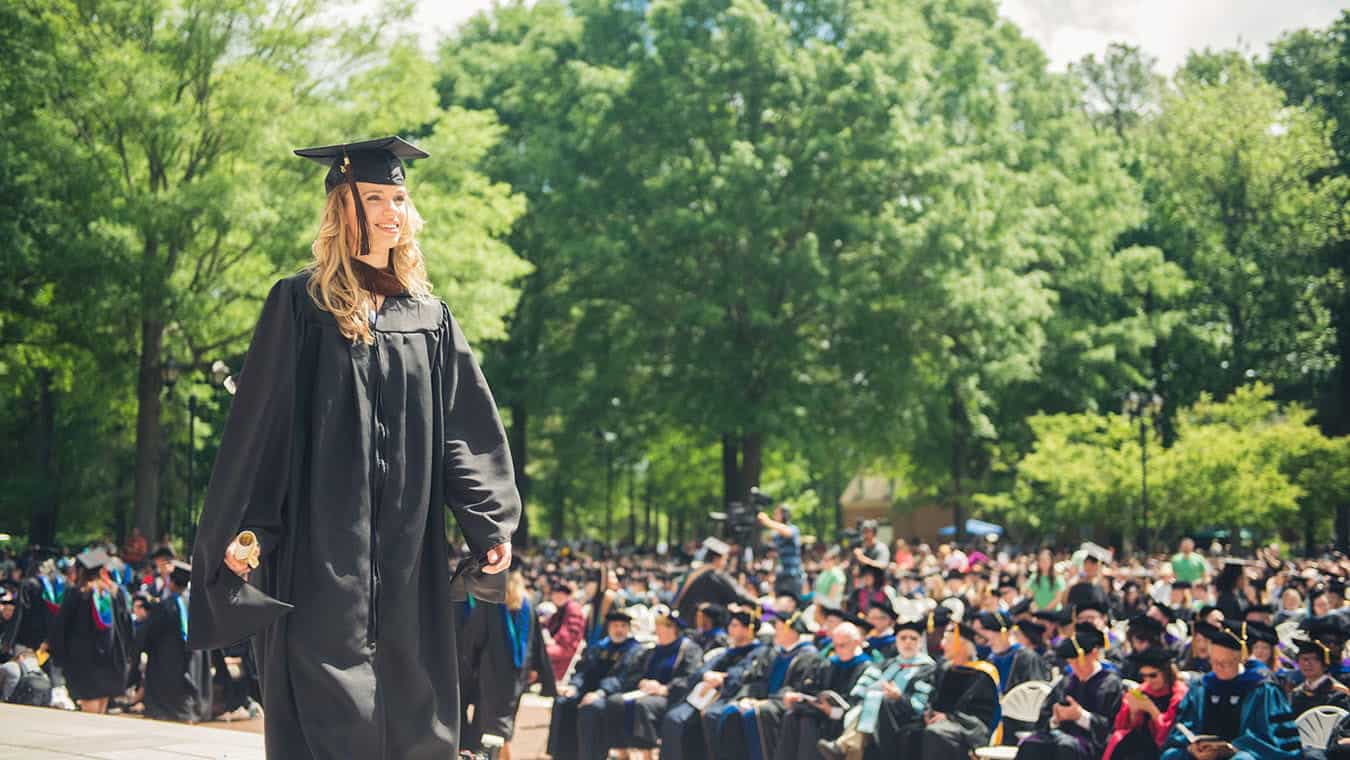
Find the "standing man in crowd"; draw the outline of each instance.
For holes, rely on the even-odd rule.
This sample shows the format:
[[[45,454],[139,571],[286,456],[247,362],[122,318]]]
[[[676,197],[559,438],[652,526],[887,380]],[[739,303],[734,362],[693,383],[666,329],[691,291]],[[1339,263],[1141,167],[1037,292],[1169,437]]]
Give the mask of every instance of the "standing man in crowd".
[[[1196,552],[1194,541],[1189,537],[1183,537],[1179,544],[1179,551],[1171,557],[1170,563],[1175,580],[1184,582],[1192,585],[1201,582],[1208,576],[1210,569],[1204,557]]]
[[[672,606],[677,609],[679,618],[688,621],[694,621],[699,604],[711,602],[725,606],[735,603],[742,603],[755,608],[758,604],[755,595],[742,587],[726,572],[727,559],[731,548],[726,542],[710,536],[704,541],[705,557],[702,565],[688,573],[674,599]]]
[[[779,504],[775,509],[773,518],[762,512],[757,512],[757,519],[760,525],[773,532],[772,541],[778,560],[777,573],[774,585],[775,595],[790,595],[798,598],[804,593],[805,576],[801,559],[801,543],[800,532],[797,526],[791,524],[790,508],[785,504]]]
[[[875,520],[865,520],[861,525],[862,542],[860,546],[854,548],[853,555],[861,570],[865,571],[869,568],[886,570],[890,561],[890,553],[886,544],[877,540],[878,525]]]

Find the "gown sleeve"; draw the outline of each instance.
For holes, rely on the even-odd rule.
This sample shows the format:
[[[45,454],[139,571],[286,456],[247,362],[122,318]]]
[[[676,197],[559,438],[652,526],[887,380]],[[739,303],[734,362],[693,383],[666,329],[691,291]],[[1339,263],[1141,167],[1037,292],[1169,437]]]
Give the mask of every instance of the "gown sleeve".
[[[442,357],[446,391],[445,490],[449,505],[475,557],[482,557],[490,548],[509,541],[519,521],[521,504],[515,484],[514,469],[503,426],[489,387],[457,322],[446,307],[444,312],[449,340]]]
[[[294,409],[297,361],[301,347],[300,313],[293,282],[283,279],[273,287],[265,302],[237,382],[237,390],[227,418],[193,548],[194,592],[190,596],[189,646],[194,649],[225,648],[265,628],[292,608],[247,582],[224,566],[224,551],[240,530],[246,527],[258,533],[263,550],[264,574],[283,529],[282,514],[290,479],[290,457],[295,421]]]

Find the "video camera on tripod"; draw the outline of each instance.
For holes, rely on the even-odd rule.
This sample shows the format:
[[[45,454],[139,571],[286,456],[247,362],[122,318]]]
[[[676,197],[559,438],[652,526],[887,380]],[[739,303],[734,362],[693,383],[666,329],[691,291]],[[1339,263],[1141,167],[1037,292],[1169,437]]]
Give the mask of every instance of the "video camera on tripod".
[[[756,516],[758,512],[773,507],[773,499],[756,488],[751,489],[749,496],[749,505],[741,501],[733,501],[728,504],[726,512],[713,512],[708,516],[713,520],[724,523],[726,538],[741,547],[753,547],[758,544],[759,526]]]

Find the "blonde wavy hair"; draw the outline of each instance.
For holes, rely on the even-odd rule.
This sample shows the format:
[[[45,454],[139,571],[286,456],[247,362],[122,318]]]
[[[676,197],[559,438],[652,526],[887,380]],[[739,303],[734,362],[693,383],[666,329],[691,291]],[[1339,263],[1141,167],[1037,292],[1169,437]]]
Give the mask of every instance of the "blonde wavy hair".
[[[367,318],[367,310],[373,307],[370,295],[362,289],[350,262],[359,247],[359,234],[355,227],[347,223],[345,207],[352,194],[345,183],[329,193],[321,217],[318,233],[312,245],[314,260],[304,268],[311,274],[307,286],[309,295],[319,307],[333,315],[343,336],[356,343],[374,344],[373,334]],[[432,290],[416,235],[423,227],[423,220],[407,194],[407,218],[389,258],[394,274],[413,298],[429,297]]]

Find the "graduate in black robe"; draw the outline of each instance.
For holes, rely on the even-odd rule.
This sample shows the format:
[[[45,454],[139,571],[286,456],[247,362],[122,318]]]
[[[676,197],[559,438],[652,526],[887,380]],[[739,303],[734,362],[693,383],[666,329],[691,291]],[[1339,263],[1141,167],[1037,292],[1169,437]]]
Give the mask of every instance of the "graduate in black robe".
[[[20,590],[18,586],[4,582],[0,582],[0,663],[7,662],[13,657],[22,620],[23,611],[18,598]]]
[[[1126,638],[1130,645],[1130,653],[1124,657],[1119,669],[1121,678],[1140,682],[1139,670],[1144,661],[1152,662],[1152,657],[1139,657],[1150,649],[1168,649],[1163,640],[1165,633],[1164,625],[1157,620],[1143,613],[1130,619],[1126,632]]]
[[[463,652],[461,680],[476,684],[473,721],[465,727],[461,745],[469,750],[477,750],[484,735],[498,736],[508,743],[499,757],[510,760],[509,744],[513,737],[515,721],[521,697],[532,683],[540,682],[542,696],[556,697],[556,686],[551,665],[548,660],[535,608],[526,595],[525,580],[519,571],[513,571],[509,579],[505,603],[500,605],[474,603],[465,625],[460,643]]]
[[[834,653],[822,664],[812,692],[791,693],[784,696],[784,705],[787,709],[773,755],[774,760],[814,760],[818,757],[817,742],[837,738],[842,731],[845,710],[861,702],[862,694],[854,694],[854,688],[873,661],[862,651],[862,633],[852,623],[843,623],[835,628],[832,635]],[[831,692],[844,700],[845,706],[834,704],[821,696],[826,692]]]
[[[731,547],[719,539],[711,537],[704,541],[705,557],[702,565],[690,571],[681,582],[671,606],[675,608],[682,620],[694,620],[698,607],[705,603],[716,603],[724,606],[735,603],[753,607],[758,604],[754,594],[741,586],[726,573],[727,557]]]
[[[1102,632],[1093,625],[1079,623],[1074,629],[1068,640],[1061,642],[1057,648],[1061,656],[1070,662],[1071,672],[1057,682],[1043,704],[1035,732],[1020,742],[1017,758],[1021,760],[1096,760],[1102,756],[1113,729],[1124,691],[1123,685],[1117,672],[1101,665],[1100,655],[1105,642]]]
[[[1297,641],[1297,663],[1301,681],[1290,689],[1289,698],[1291,709],[1295,717],[1314,707],[1328,705],[1350,710],[1350,688],[1336,680],[1329,672],[1334,661],[1332,648],[1322,641],[1315,639],[1301,639]]]
[[[614,733],[604,723],[606,697],[611,694],[624,693],[624,683],[630,681],[642,663],[643,647],[630,636],[632,617],[621,611],[613,610],[606,615],[607,636],[587,647],[568,684],[559,689],[552,711],[546,752],[555,760],[567,760],[605,758]]]
[[[110,557],[101,549],[93,549],[78,555],[79,576],[75,588],[67,588],[49,640],[52,658],[64,674],[70,697],[78,701],[84,712],[104,713],[109,699],[120,696],[126,691],[131,660],[132,638],[130,613],[126,596],[107,574],[105,564]]]
[[[693,640],[704,653],[727,646],[727,610],[723,605],[711,602],[700,604],[697,611],[696,630],[691,633]]]
[[[501,603],[520,506],[508,444],[491,393],[462,331],[443,302],[421,292],[424,263],[412,240],[401,159],[427,155],[396,137],[296,152],[327,167],[325,225],[314,245],[316,262],[303,273],[278,281],[263,304],[227,419],[194,545],[189,644],[198,649],[223,648],[253,634],[266,714],[265,737],[269,758],[295,760],[362,757],[443,758],[457,753],[460,715],[457,645],[449,600],[469,592],[482,601]],[[452,577],[449,571],[447,505],[471,551]],[[246,529],[258,536],[257,568],[225,562]],[[324,308],[313,294],[335,298],[339,281],[349,299]]]
[[[622,686],[626,692],[607,696],[605,723],[614,729],[611,747],[649,749],[655,747],[659,741],[662,722],[670,704],[671,684],[677,680],[683,682],[702,669],[704,653],[693,640],[682,634],[683,621],[671,614],[660,614],[655,618],[656,645],[643,654],[639,666]]]
[[[755,670],[747,674],[736,694],[711,706],[704,716],[704,731],[714,757],[720,760],[771,760],[785,712],[784,696],[791,692],[814,693],[821,666],[823,662],[810,638],[803,614],[799,611],[777,613],[772,656],[757,657]]]
[[[952,623],[941,640],[945,659],[937,669],[933,692],[924,717],[925,725],[921,731],[911,732],[912,747],[902,748],[901,757],[920,757],[926,760],[966,760],[974,749],[988,745],[995,731],[999,706],[998,670],[989,663],[975,659],[975,630],[965,623]]]
[[[899,616],[888,600],[887,602],[875,602],[866,612],[868,628],[865,641],[866,648],[871,659],[876,663],[893,658],[897,653],[895,625]]]
[[[1205,637],[1211,644],[1211,671],[1191,687],[1178,708],[1177,718],[1163,748],[1162,760],[1191,760],[1191,739],[1185,734],[1212,736],[1222,747],[1226,756],[1236,760],[1296,760],[1303,756],[1299,733],[1285,696],[1269,677],[1269,671],[1247,660],[1247,643],[1240,621],[1225,621],[1219,626],[1200,621],[1196,626],[1196,635]]]
[[[738,692],[748,672],[757,672],[756,659],[761,655],[772,652],[772,647],[758,640],[755,635],[753,612],[733,604],[728,610],[728,642],[724,653],[687,677],[672,680],[667,698],[668,709],[661,723],[661,752],[663,757],[678,760],[702,760],[712,754],[707,748],[703,728],[703,712],[686,700],[704,681],[720,693],[732,695]],[[715,699],[708,709],[717,704]]]
[[[135,652],[147,655],[143,700],[146,718],[194,723],[211,719],[212,702],[210,652],[190,650],[187,645],[189,583],[192,571],[187,563],[176,560],[164,598],[150,607],[148,619],[137,628],[135,636]]]
[[[974,616],[971,627],[990,649],[986,660],[998,670],[1001,695],[1005,694],[1014,687],[1028,681],[1049,681],[1052,676],[1050,666],[1035,652],[1014,639],[1014,625],[1010,616],[1002,612],[986,611]],[[1018,731],[1027,731],[1033,727],[1030,723],[1003,717],[1002,744],[1016,744]]]

